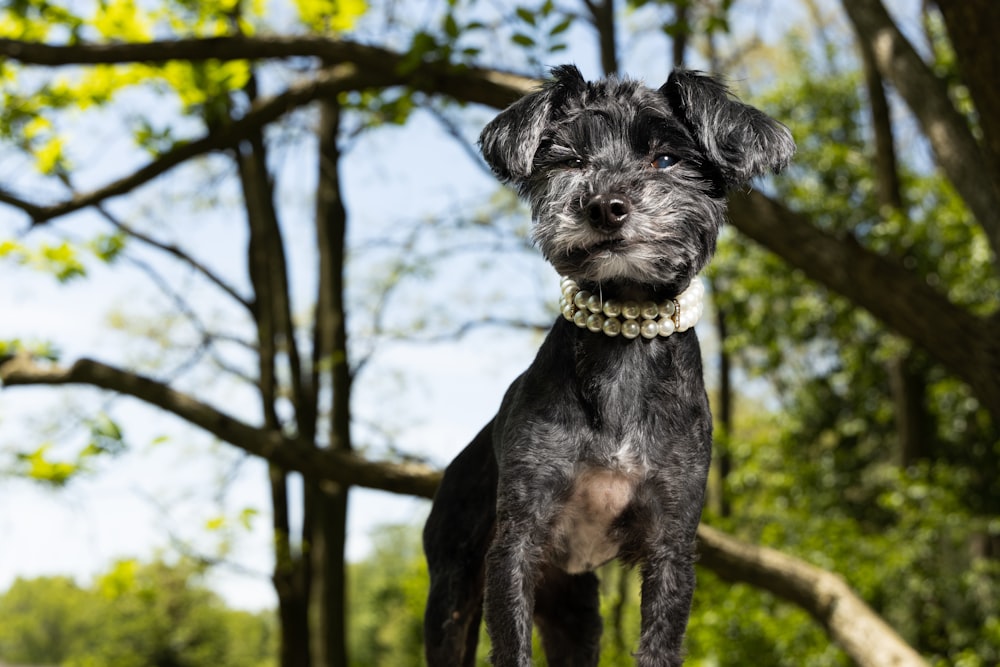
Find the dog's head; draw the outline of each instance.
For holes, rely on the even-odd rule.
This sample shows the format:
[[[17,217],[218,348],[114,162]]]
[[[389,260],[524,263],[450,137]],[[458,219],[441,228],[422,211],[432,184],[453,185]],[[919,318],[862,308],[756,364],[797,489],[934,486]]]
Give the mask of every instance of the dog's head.
[[[657,91],[631,80],[611,78],[587,83],[574,65],[553,69],[553,77],[544,87],[509,106],[484,129],[479,142],[484,157],[500,180],[512,184],[530,202],[535,223],[533,235],[545,256],[560,273],[587,283],[630,283],[666,289],[682,289],[710,260],[724,216],[726,191],[762,174],[784,168],[795,151],[789,130],[757,109],[735,100],[718,80],[695,72],[675,70]]]

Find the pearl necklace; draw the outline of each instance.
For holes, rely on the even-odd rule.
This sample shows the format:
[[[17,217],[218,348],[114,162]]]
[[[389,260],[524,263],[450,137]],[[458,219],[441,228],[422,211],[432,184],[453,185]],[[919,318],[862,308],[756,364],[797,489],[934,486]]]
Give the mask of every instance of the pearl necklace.
[[[629,340],[641,336],[649,340],[658,336],[666,337],[676,332],[683,332],[694,326],[702,315],[704,288],[702,282],[696,277],[686,289],[675,298],[666,300],[658,304],[650,300],[641,302],[610,299],[605,300],[599,295],[581,289],[575,281],[567,277],[563,277],[560,284],[562,291],[560,306],[564,318],[575,323],[579,327],[594,332],[602,332],[611,338],[620,335]]]

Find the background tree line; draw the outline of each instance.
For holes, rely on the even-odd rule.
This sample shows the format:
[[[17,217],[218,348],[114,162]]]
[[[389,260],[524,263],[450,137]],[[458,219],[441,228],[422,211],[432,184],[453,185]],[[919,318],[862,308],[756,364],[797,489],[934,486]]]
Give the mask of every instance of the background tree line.
[[[1000,24],[1000,6],[990,0],[943,0],[923,6],[847,0],[834,7],[805,0],[782,5],[797,20],[774,26],[755,25],[748,1],[545,2],[505,7],[470,1],[410,4],[301,0],[283,6],[239,1],[75,4],[19,0],[3,3],[0,136],[9,151],[0,202],[20,217],[0,241],[0,258],[68,280],[83,279],[96,263],[135,269],[164,294],[159,324],[140,332],[156,354],[61,358],[61,341],[28,341],[14,334],[0,344],[0,375],[6,396],[20,386],[87,385],[161,409],[268,463],[281,665],[347,665],[348,648],[416,658],[420,559],[406,540],[375,553],[375,566],[354,578],[363,599],[381,599],[410,622],[363,645],[348,637],[370,621],[350,606],[343,546],[350,486],[430,497],[438,472],[407,453],[406,436],[352,418],[352,394],[379,380],[367,374],[382,347],[403,338],[442,344],[487,326],[542,331],[554,311],[549,303],[472,303],[455,281],[456,266],[503,281],[505,262],[525,262],[525,213],[504,193],[467,210],[444,210],[429,221],[407,221],[381,239],[359,236],[344,195],[346,155],[358,138],[432,118],[469,151],[487,107],[497,110],[536,85],[548,66],[567,58],[592,58],[601,75],[643,69],[645,57],[724,72],[741,94],[791,126],[800,150],[790,173],[731,199],[731,223],[709,275],[719,342],[708,367],[716,379],[717,457],[701,544],[702,577],[689,637],[692,660],[731,665],[769,655],[767,664],[994,664],[1000,657],[998,594],[1000,417],[1000,93],[995,86],[1000,57],[990,46]],[[59,485],[129,448],[114,418],[96,413],[81,421],[86,445],[58,458],[45,446],[19,446],[11,468]],[[95,117],[134,149],[126,164],[87,169],[72,131]],[[636,593],[627,576],[607,573],[608,650],[627,656]],[[226,245],[189,248],[183,217],[197,206],[226,212]],[[311,151],[311,203],[294,208],[282,199],[290,147]],[[240,386],[237,403],[221,397],[222,382]],[[379,580],[392,567],[411,575]],[[184,272],[183,288],[163,276]]]

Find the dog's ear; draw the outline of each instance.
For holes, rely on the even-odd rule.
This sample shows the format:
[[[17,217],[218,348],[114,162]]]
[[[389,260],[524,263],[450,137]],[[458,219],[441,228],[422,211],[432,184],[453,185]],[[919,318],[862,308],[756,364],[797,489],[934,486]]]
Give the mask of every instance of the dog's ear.
[[[570,97],[582,95],[588,85],[579,70],[574,65],[563,65],[552,70],[552,77],[541,89],[522,98],[508,107],[484,128],[479,139],[479,146],[484,158],[498,178],[503,182],[522,183],[530,175],[532,162],[540,143],[543,131]]]
[[[778,172],[788,164],[795,151],[795,145],[789,129],[757,109],[738,101],[721,82],[702,73],[678,69],[673,71],[659,92],[666,97],[673,112],[695,136],[711,160],[720,168],[728,186],[737,186],[745,183],[755,176],[770,172]]]

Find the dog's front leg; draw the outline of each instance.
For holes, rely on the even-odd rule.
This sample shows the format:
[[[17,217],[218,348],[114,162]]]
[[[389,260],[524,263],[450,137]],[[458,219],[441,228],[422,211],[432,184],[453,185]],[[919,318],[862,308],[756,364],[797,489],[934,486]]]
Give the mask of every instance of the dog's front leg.
[[[550,527],[558,505],[559,491],[565,484],[561,480],[540,478],[535,470],[519,465],[502,471],[499,485],[496,533],[486,559],[485,619],[492,645],[491,662],[498,667],[531,667],[531,645],[536,586],[539,581]]]
[[[683,662],[682,645],[695,587],[695,537],[701,512],[704,490],[704,476],[707,466],[707,459],[703,467],[689,461],[686,475],[665,475],[648,486],[656,490],[646,495],[647,503],[644,509],[659,520],[649,521],[642,566],[641,611],[641,629],[639,647],[636,657],[638,667],[679,667]]]
[[[683,663],[682,644],[695,585],[694,560],[691,546],[682,544],[663,545],[656,555],[649,558],[642,567],[641,612],[642,621],[639,649],[636,655],[638,667],[678,667]]]
[[[522,527],[510,521],[498,523],[496,538],[487,556],[486,568],[485,618],[492,645],[491,661],[497,667],[531,667],[531,645],[535,584],[540,569],[541,549]]]

